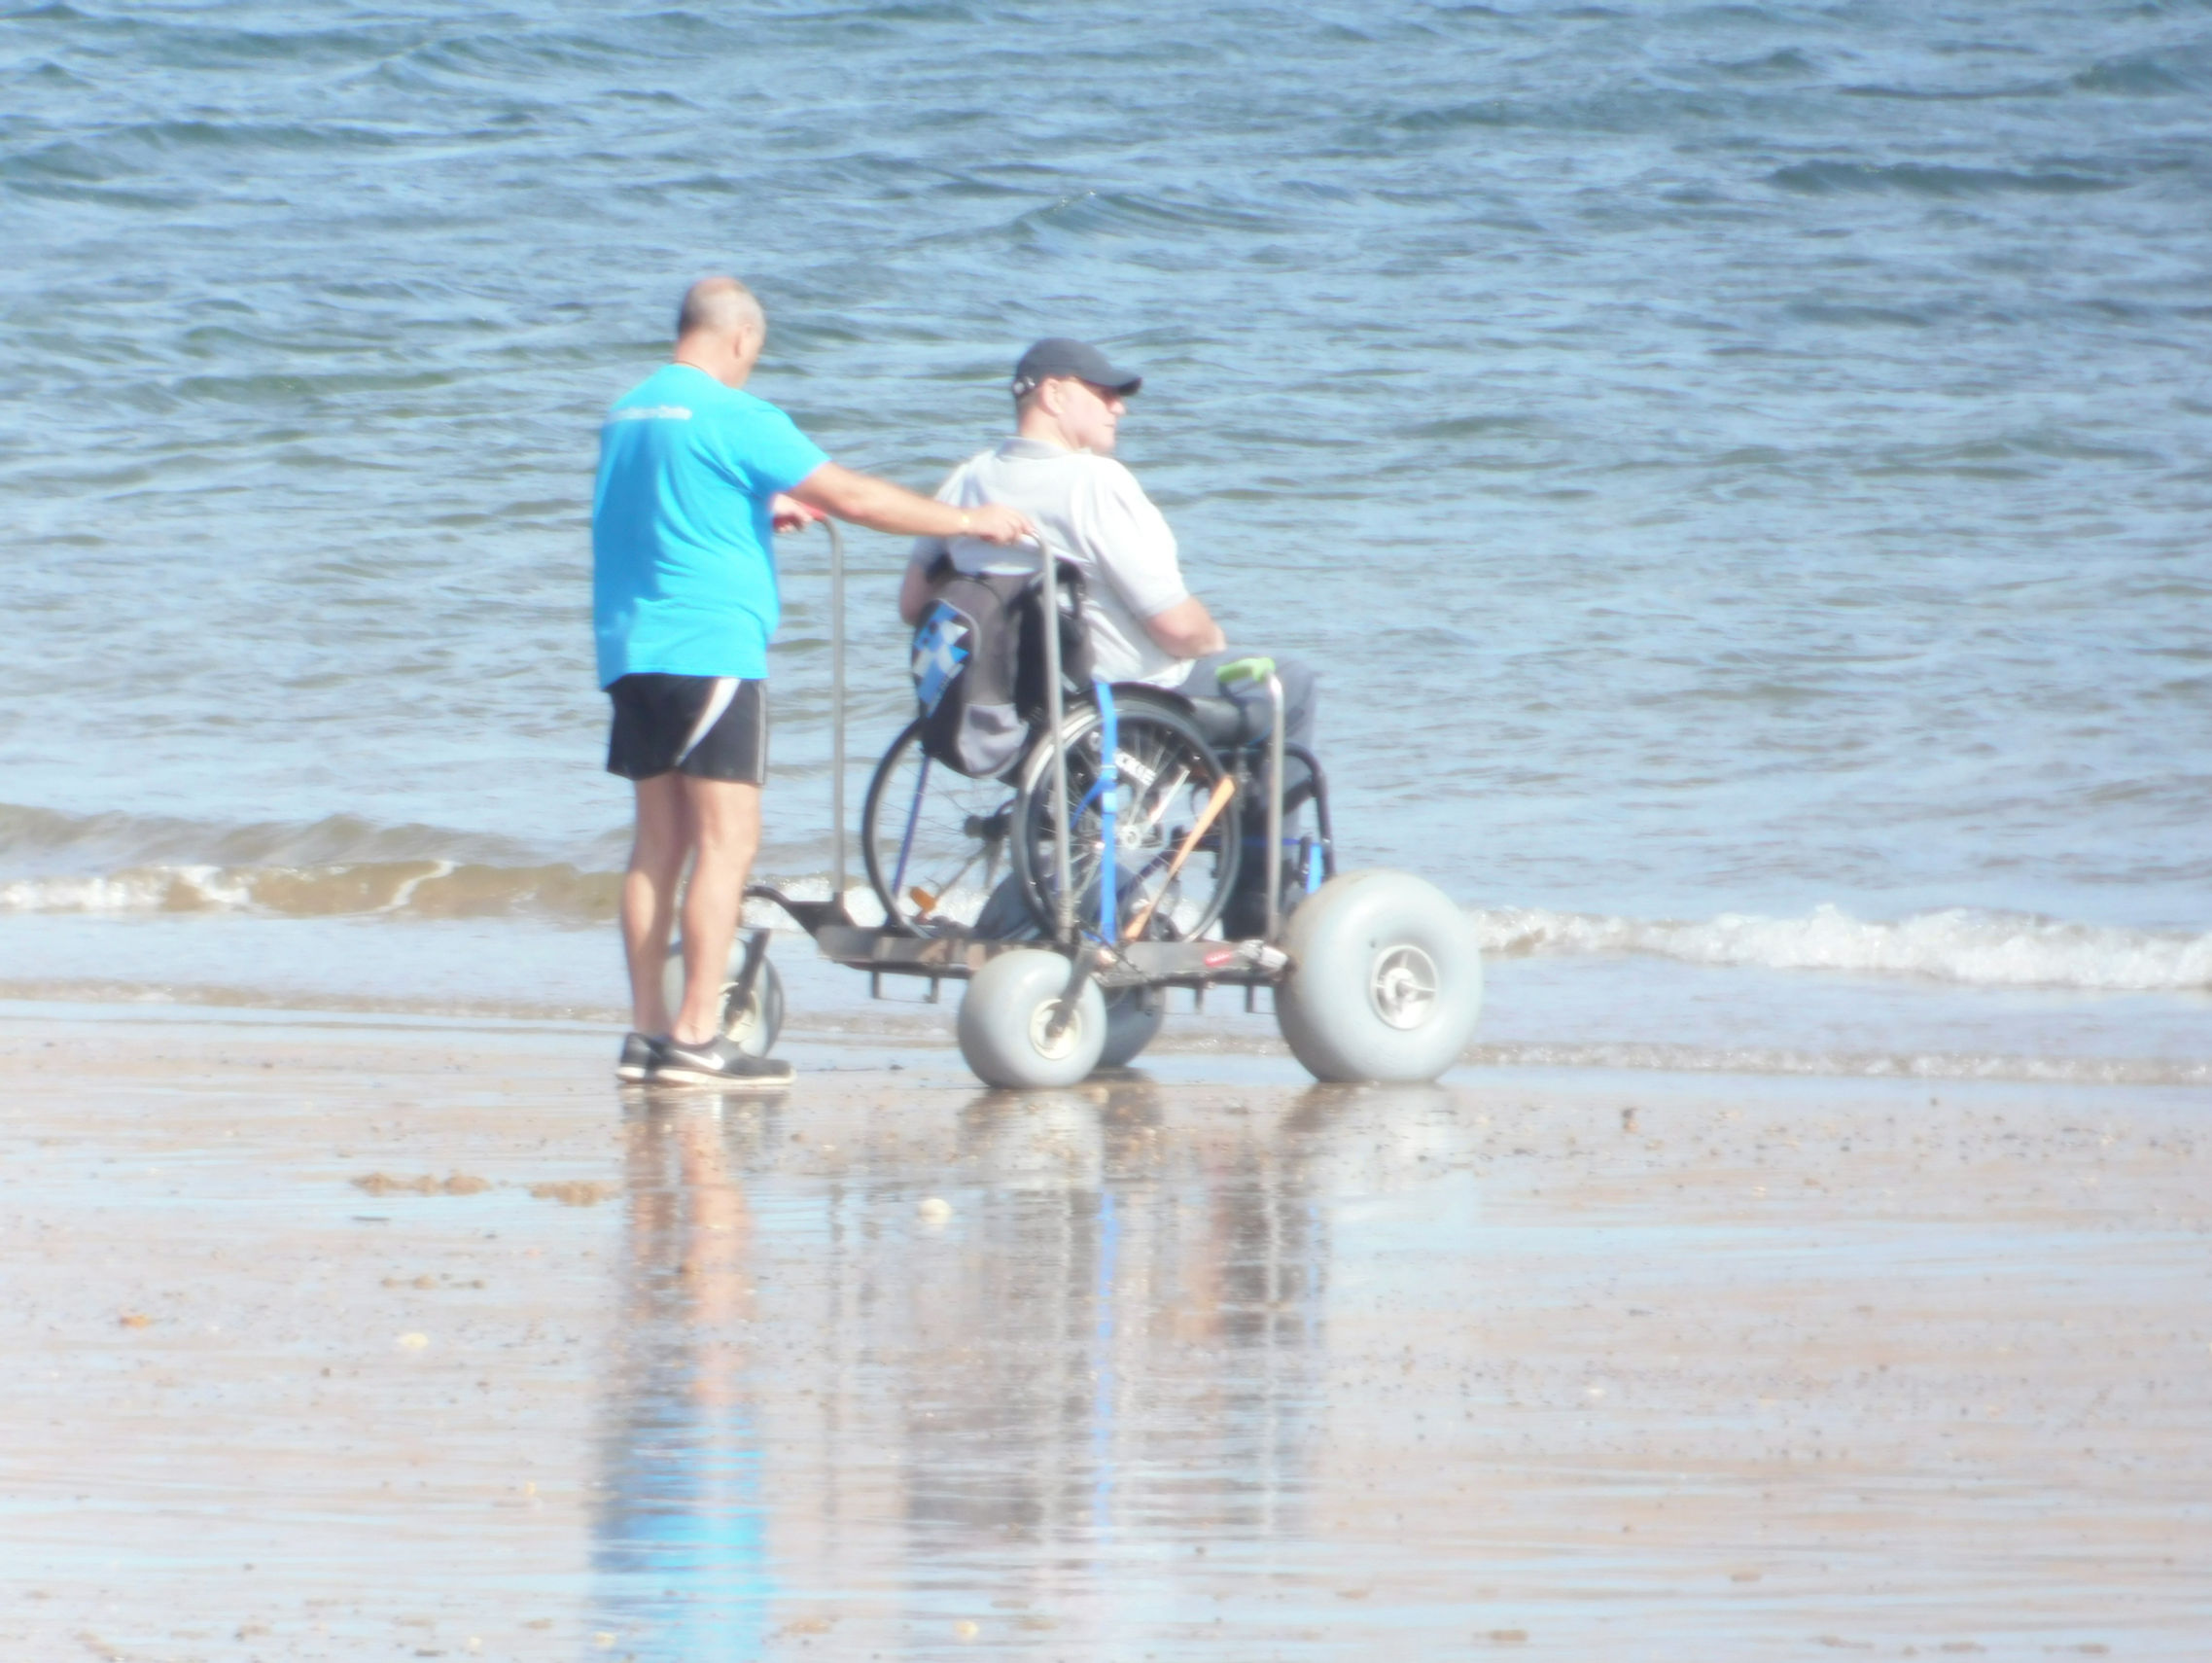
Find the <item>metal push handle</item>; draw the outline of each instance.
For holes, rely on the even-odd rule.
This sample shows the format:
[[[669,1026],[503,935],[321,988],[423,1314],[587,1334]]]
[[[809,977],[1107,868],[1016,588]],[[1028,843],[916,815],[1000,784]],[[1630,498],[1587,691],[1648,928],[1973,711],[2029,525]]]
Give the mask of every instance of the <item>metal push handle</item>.
[[[1110,947],[1117,942],[1118,785],[1118,722],[1111,686],[1103,679],[1093,679],[1094,694],[1100,715],[1101,765],[1097,787],[1101,812],[1100,914],[1100,938]]]
[[[831,817],[832,867],[829,902],[841,918],[848,874],[845,827],[846,706],[845,573],[842,535],[837,523],[825,515],[811,522],[823,525],[829,539],[829,621],[831,648]]]
[[[847,882],[846,832],[845,823],[846,718],[845,584],[843,542],[836,521],[825,517],[821,522],[827,530],[830,548],[831,716],[832,724],[831,806],[833,858],[831,899],[842,916]]]
[[[1267,803],[1266,900],[1264,939],[1272,942],[1279,933],[1280,916],[1285,754],[1284,712],[1285,698],[1282,685],[1271,662],[1266,682],[1272,709],[1270,755],[1271,786]]]
[[[1072,942],[1074,936],[1074,898],[1071,892],[1071,830],[1069,822],[1057,577],[1057,562],[1043,539],[1037,539],[1042,584],[1047,688],[1047,715],[1052,752],[1052,798],[1055,818],[1056,940],[1064,944]]]

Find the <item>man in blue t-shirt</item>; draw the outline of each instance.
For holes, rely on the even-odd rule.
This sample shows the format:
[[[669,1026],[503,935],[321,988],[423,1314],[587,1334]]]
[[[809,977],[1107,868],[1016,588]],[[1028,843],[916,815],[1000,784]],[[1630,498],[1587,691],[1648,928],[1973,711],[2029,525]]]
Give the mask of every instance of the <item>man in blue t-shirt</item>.
[[[745,285],[723,275],[694,283],[681,306],[673,361],[615,403],[604,426],[593,511],[594,613],[599,679],[614,705],[607,769],[635,783],[636,832],[620,905],[634,1017],[617,1065],[620,1079],[771,1089],[792,1079],[789,1063],[745,1055],[720,1032],[721,988],[758,834],[767,752],[766,654],[780,616],[771,533],[828,515],[895,534],[974,537],[1008,544],[1033,532],[1020,513],[992,505],[955,509],[832,463],[779,408],[742,390],[765,342],[765,314]],[[692,870],[683,901],[685,995],[673,1018],[665,1007],[661,976],[685,865]]]

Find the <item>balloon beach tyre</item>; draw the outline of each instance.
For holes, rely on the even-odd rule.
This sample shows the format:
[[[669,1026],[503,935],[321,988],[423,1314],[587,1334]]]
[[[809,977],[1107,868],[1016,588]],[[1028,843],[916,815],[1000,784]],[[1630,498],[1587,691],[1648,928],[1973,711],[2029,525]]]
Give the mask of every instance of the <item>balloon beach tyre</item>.
[[[1373,868],[1335,877],[1306,899],[1290,917],[1283,943],[1295,967],[1275,997],[1279,1027],[1295,1056],[1317,1079],[1326,1081],[1414,1082],[1431,1080],[1455,1063],[1473,1034],[1483,999],[1480,952],[1471,923],[1457,905],[1432,884],[1404,872]]]
[[[1000,1087],[1032,1088],[1071,1085],[1088,1076],[1098,1065],[1107,1029],[1105,1002],[1095,982],[1086,980],[1072,1011],[1055,1027],[1071,971],[1068,959],[1043,949],[1021,949],[993,957],[970,979],[959,1012],[957,1028],[961,1052],[972,1071],[987,1084]]]
[[[733,947],[724,986],[720,1025],[722,1034],[748,1054],[764,1057],[772,1049],[785,1019],[785,998],[781,980],[772,960],[762,959],[748,998],[739,1002],[737,979],[742,970],[745,949],[741,938]],[[680,1012],[685,980],[681,941],[672,943],[664,968],[664,999],[671,1017]]]
[[[1166,1006],[1164,991],[1122,988],[1105,1001],[1106,1030],[1098,1067],[1123,1067],[1133,1061],[1157,1036],[1165,1021]]]

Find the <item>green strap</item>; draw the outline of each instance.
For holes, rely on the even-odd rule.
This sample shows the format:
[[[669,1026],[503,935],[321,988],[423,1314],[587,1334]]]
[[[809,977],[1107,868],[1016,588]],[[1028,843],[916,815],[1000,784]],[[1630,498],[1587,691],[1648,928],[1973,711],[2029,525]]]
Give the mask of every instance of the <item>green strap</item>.
[[[1277,672],[1277,663],[1271,656],[1255,655],[1233,661],[1220,667],[1216,673],[1217,684],[1224,690],[1246,683],[1261,684]]]

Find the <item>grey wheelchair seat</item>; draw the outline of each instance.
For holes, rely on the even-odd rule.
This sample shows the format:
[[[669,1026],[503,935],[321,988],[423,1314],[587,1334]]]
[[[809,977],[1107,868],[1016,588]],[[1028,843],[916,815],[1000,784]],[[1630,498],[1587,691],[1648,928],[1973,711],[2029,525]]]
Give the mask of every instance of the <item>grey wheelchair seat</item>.
[[[1172,703],[1187,712],[1208,743],[1219,751],[1238,750],[1257,744],[1264,738],[1269,705],[1259,700],[1248,706],[1227,697],[1211,696],[1195,697],[1142,684],[1119,684],[1114,691]]]

